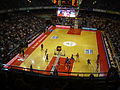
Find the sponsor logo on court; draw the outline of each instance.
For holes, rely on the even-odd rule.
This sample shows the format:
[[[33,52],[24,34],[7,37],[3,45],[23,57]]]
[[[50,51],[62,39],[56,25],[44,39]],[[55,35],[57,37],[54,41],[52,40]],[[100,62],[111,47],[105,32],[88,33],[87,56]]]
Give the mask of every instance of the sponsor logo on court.
[[[59,36],[53,36],[50,38],[55,39],[59,38],[57,37]]]
[[[93,54],[93,50],[87,49],[83,52],[85,52],[85,54]]]

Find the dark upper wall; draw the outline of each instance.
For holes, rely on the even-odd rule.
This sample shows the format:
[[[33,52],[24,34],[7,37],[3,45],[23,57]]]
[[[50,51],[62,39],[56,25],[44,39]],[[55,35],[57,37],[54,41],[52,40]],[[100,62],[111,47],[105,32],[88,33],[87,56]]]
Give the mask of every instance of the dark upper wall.
[[[46,6],[50,6],[54,5],[51,0],[0,0],[0,10],[12,9],[16,8],[29,7],[33,7]]]
[[[120,11],[120,0],[83,0],[81,6],[80,4],[80,8],[89,8],[90,9],[95,8],[100,9],[109,10]]]

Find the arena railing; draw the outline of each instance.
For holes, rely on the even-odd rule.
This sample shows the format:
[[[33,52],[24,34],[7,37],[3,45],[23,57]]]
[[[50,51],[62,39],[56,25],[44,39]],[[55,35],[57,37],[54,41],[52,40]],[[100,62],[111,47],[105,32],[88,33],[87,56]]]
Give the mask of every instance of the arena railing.
[[[69,76],[74,77],[106,77],[107,76],[107,72],[61,72],[57,71],[59,72],[51,71],[43,70],[33,69],[22,67],[12,65],[2,64],[2,68],[3,66],[2,70],[13,70],[11,71],[18,70],[28,72],[32,72],[37,74],[46,75],[51,76],[49,75],[58,76],[68,76],[71,77]],[[7,68],[4,67],[8,66],[7,67]]]

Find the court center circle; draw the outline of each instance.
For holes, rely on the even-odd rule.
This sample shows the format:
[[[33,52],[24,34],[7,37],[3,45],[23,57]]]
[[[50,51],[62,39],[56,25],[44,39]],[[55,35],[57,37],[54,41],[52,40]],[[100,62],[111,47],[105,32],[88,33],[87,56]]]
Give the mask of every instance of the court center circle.
[[[75,46],[76,44],[76,43],[71,41],[67,41],[63,43],[63,45],[68,46]]]

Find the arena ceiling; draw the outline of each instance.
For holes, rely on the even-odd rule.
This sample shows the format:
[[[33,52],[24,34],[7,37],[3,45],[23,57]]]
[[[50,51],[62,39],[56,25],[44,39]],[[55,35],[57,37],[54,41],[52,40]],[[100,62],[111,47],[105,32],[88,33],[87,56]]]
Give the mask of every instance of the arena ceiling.
[[[52,6],[56,5],[52,2],[55,0],[0,0],[0,10],[13,9],[17,8],[30,7],[42,7],[48,6]],[[120,0],[81,0],[82,2],[80,6],[80,8],[90,8],[91,9],[92,8],[105,9],[109,10],[120,11]],[[57,0],[59,1],[61,0]]]

